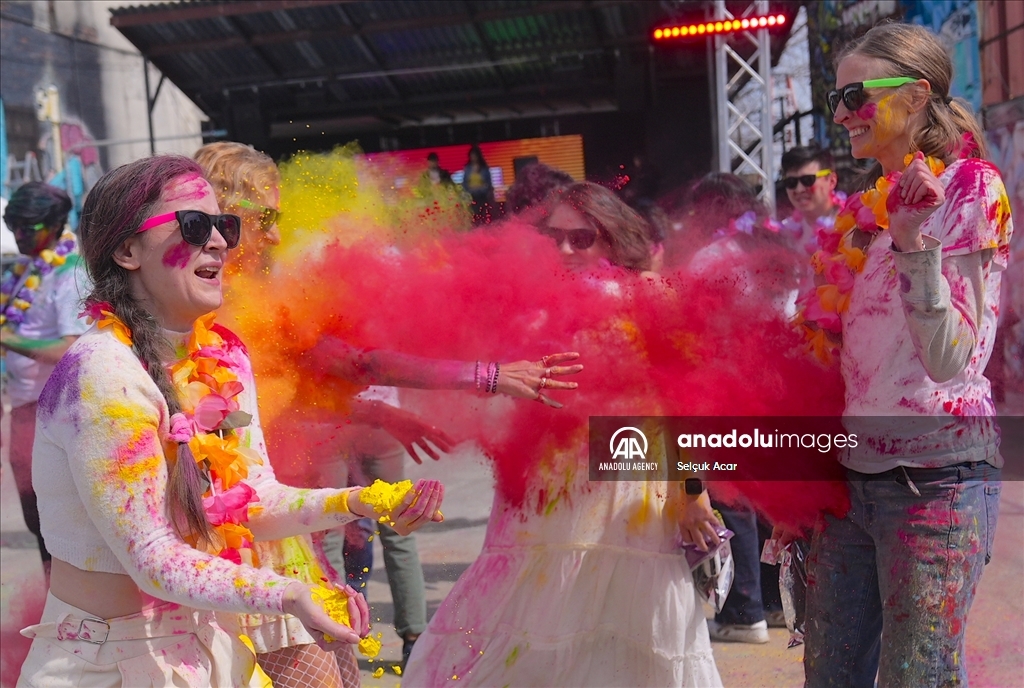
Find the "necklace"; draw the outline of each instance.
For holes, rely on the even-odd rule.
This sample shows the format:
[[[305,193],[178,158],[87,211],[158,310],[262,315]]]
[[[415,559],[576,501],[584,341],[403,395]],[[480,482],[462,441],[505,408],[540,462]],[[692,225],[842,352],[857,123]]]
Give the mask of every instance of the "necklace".
[[[739,218],[730,219],[727,226],[717,230],[712,237],[713,240],[732,237],[740,233],[744,233],[753,237],[756,228],[760,228],[768,231],[772,233],[778,233],[782,227],[780,223],[769,216],[759,221],[756,211],[751,210],[742,214]]]
[[[0,283],[0,326],[8,325],[17,326],[24,322],[25,314],[33,305],[37,291],[42,282],[42,278],[66,263],[68,255],[74,251],[76,246],[75,237],[71,232],[65,231],[59,239],[54,249],[45,249],[36,257],[21,255]]]
[[[841,209],[847,201],[847,196],[844,192],[835,190],[830,195],[830,213],[814,217],[813,230],[808,226],[812,233],[810,237],[805,237],[805,217],[800,211],[794,210],[792,214],[780,221],[782,231],[790,236],[795,243],[809,255],[813,255],[818,246],[817,236],[820,231],[831,231],[834,226],[836,209]]]
[[[850,196],[831,227],[819,226],[816,233],[819,249],[810,257],[817,286],[803,295],[798,301],[799,310],[794,320],[803,332],[805,339],[805,349],[826,365],[831,364],[839,350],[838,338],[841,333],[841,316],[848,308],[856,275],[863,271],[867,259],[866,250],[882,230],[889,228],[890,193],[899,181],[903,171],[894,171],[878,179],[872,188]],[[926,161],[935,176],[942,175],[946,165],[938,158],[928,157]],[[914,154],[908,154],[904,160],[904,167],[910,164]]]
[[[244,524],[248,521],[250,510],[259,499],[255,491],[243,481],[248,477],[250,466],[263,464],[257,452],[242,444],[238,429],[250,425],[252,415],[240,410],[237,399],[243,390],[234,361],[237,354],[221,335],[213,329],[215,314],[211,313],[197,320],[176,362],[167,367],[183,409],[171,416],[165,452],[177,460],[195,460],[203,474],[207,487],[203,495],[202,506],[212,534],[208,547],[211,553],[239,564],[259,565],[253,548],[254,535]],[[108,303],[93,303],[85,312],[102,327],[110,327],[114,337],[131,347],[131,331],[117,317]],[[187,539],[197,549],[208,549],[193,537]]]

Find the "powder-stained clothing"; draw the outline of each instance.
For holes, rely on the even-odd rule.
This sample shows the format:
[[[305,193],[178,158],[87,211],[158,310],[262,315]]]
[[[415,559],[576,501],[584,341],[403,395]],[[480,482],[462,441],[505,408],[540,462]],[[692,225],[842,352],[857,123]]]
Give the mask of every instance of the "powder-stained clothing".
[[[131,688],[171,686],[187,686],[191,688],[269,688],[269,678],[256,668],[255,655],[235,633],[227,632],[213,620],[214,613],[166,603],[130,615],[99,621],[92,615],[48,594],[40,623],[25,629],[22,634],[35,639],[22,666],[17,688]]]
[[[983,372],[992,351],[999,300],[1000,271],[1006,267],[1012,226],[1005,189],[994,166],[980,160],[959,160],[938,177],[945,187],[946,202],[922,223],[925,250],[905,253],[893,251],[887,232],[881,233],[867,249],[866,266],[855,278],[849,309],[844,313],[841,364],[847,394],[844,424],[868,439],[842,459],[849,470],[850,511],[843,519],[829,517],[814,537],[808,563],[805,675],[808,688],[857,686],[901,686],[967,685],[965,638],[967,617],[984,566],[990,556],[1001,486],[994,402]]]
[[[44,566],[49,566],[50,556],[40,532],[37,498],[32,488],[31,456],[34,437],[36,402],[55,365],[7,350],[5,356],[8,375],[7,387],[12,405],[11,424],[9,439],[9,456],[27,528],[36,536]],[[15,334],[33,340],[58,340],[64,337],[82,335],[89,327],[80,316],[82,297],[92,289],[84,264],[77,253],[69,253],[64,264],[44,274],[38,274],[39,284],[29,297],[22,289],[22,298],[31,298],[31,305],[24,313],[23,321],[13,326]]]
[[[997,469],[982,461],[974,464],[932,469],[908,469],[919,495],[910,490],[901,470],[873,475],[849,473],[851,509],[843,520],[826,515],[827,526],[816,534],[809,563],[804,658],[806,688],[883,688],[967,685],[968,672],[964,641],[969,611],[986,563],[991,558],[1001,488]]]
[[[653,686],[703,688],[721,686],[704,617],[688,564],[678,545],[677,504],[678,486],[654,475],[647,481],[590,481],[585,443],[579,453],[561,452],[537,472],[523,506],[516,507],[496,493],[481,556],[461,576],[416,643],[401,682],[407,686],[555,686],[572,687]],[[649,455],[665,457],[660,446]]]
[[[44,537],[56,557],[84,570],[129,575],[145,594],[192,608],[226,612],[219,623],[209,614],[203,614],[194,633],[201,637],[222,632],[222,624],[235,637],[238,614],[263,614],[275,622],[293,618],[281,616],[284,591],[294,578],[280,575],[266,561],[263,568],[244,567],[194,548],[182,540],[168,519],[167,490],[168,472],[163,443],[168,434],[169,413],[163,397],[133,352],[108,330],[93,329],[80,338],[60,361],[40,397],[33,466]],[[335,527],[354,519],[347,507],[348,490],[310,490],[287,487],[277,482],[265,451],[256,404],[256,393],[248,355],[240,342],[229,346],[225,359],[245,389],[238,397],[240,408],[254,417],[250,426],[239,431],[240,445],[256,453],[262,463],[251,465],[245,482],[256,491],[260,502],[249,513],[248,526],[258,541],[307,542],[292,536]],[[218,661],[250,662],[251,652],[235,642],[233,658],[217,657]],[[283,644],[312,642],[303,629],[303,637],[286,639]],[[181,344],[187,335],[164,332],[173,343]],[[51,641],[39,636],[33,646]]]
[[[904,253],[893,251],[887,230],[880,233],[866,250],[866,267],[855,276],[848,310],[842,314],[843,337],[841,366],[845,384],[847,427],[872,437],[842,459],[846,466],[864,473],[878,473],[899,466],[932,468],[967,461],[986,461],[998,467],[997,432],[990,419],[995,413],[989,381],[982,375],[993,350],[999,301],[1000,272],[1006,267],[1012,224],[1006,192],[997,170],[984,160],[970,159],[953,162],[939,178],[946,191],[946,202],[921,224],[926,250]],[[856,420],[897,415],[902,419],[884,427],[874,421]]]
[[[84,264],[78,254],[70,253],[63,265],[40,277],[40,284],[34,291],[31,307],[25,312],[24,319],[13,331],[20,336],[36,340],[51,340],[71,336],[79,336],[89,329],[84,318],[78,317],[82,310],[82,300],[92,289]],[[8,372],[8,388],[12,408],[35,402],[55,365],[38,361],[9,350],[6,354],[6,364]]]

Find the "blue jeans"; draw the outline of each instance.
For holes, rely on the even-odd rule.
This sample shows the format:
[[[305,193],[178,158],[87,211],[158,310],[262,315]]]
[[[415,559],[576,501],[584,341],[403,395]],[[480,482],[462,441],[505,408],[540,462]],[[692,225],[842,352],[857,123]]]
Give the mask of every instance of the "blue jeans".
[[[733,583],[721,612],[716,615],[716,621],[722,624],[752,625],[766,619],[762,596],[762,588],[760,556],[757,517],[753,510],[740,507],[728,507],[714,501],[713,505],[722,516],[726,527],[733,531],[734,535],[730,542],[735,569]]]
[[[808,564],[807,618],[804,661],[807,688],[831,687],[858,688],[875,686],[876,673],[881,687],[967,686],[964,643],[966,620],[984,566],[990,558],[997,517],[1000,488],[999,470],[983,462],[936,469],[897,469],[874,475],[847,471],[851,508],[845,519],[829,517],[814,537]]]

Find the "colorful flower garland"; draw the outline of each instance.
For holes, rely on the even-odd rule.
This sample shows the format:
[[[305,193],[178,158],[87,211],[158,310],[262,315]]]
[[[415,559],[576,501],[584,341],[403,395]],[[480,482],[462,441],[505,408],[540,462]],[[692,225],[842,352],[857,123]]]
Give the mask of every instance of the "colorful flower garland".
[[[8,324],[16,326],[24,322],[25,312],[34,304],[35,294],[42,282],[42,278],[57,268],[65,264],[68,255],[74,252],[76,246],[75,235],[65,230],[59,239],[54,249],[45,249],[36,257],[21,255],[0,284],[0,327]],[[18,288],[18,285],[27,270],[30,274]]]
[[[759,224],[756,212],[752,210],[744,213],[738,218],[730,219],[727,227],[720,228],[713,234],[712,239],[715,240],[734,236],[739,233],[743,233],[752,236],[755,228],[760,227],[772,233],[778,233],[783,225],[771,217],[766,217]]]
[[[780,222],[783,233],[788,234],[794,242],[799,242],[803,234],[803,215],[795,210],[790,216],[785,218]],[[815,236],[821,231],[829,232],[834,229],[835,217],[831,215],[825,215],[815,218]],[[847,201],[847,195],[843,192],[835,190],[830,194],[832,208],[842,208]],[[814,254],[817,244],[816,236],[811,241],[799,246],[810,254]]]
[[[193,457],[209,484],[201,502],[213,534],[209,546],[211,553],[239,564],[259,565],[253,548],[253,533],[244,525],[259,498],[254,490],[244,482],[252,465],[261,465],[262,461],[257,453],[241,444],[237,429],[249,425],[252,416],[240,410],[237,398],[244,388],[238,379],[236,354],[219,334],[211,329],[216,314],[211,313],[196,321],[179,360],[167,368],[178,393],[183,411],[172,415],[165,453],[180,460]],[[109,304],[101,303],[87,307],[86,314],[102,328],[109,327],[119,341],[131,347],[131,331],[117,318]],[[179,450],[187,445],[187,453]],[[193,540],[192,544],[198,548],[200,544]]]
[[[863,270],[866,262],[866,248],[879,232],[889,227],[889,215],[895,207],[898,197],[889,194],[902,175],[902,171],[895,171],[877,179],[874,188],[852,195],[837,216],[831,229],[820,226],[817,231],[818,250],[811,258],[818,285],[798,300],[799,311],[793,322],[803,330],[806,341],[806,350],[828,366],[838,352],[837,336],[841,333],[841,314],[848,309],[855,276]],[[938,158],[928,157],[926,161],[935,176],[942,175],[946,165]],[[904,166],[909,165],[914,155],[909,153],[904,160]]]

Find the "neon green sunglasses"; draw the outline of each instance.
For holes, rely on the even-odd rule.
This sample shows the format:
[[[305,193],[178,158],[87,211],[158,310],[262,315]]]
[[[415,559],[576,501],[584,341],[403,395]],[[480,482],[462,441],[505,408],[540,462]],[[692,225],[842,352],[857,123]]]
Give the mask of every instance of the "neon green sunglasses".
[[[918,81],[918,78],[906,77],[893,77],[865,81],[848,84],[841,89],[833,89],[827,93],[827,104],[834,115],[841,99],[848,110],[853,112],[859,109],[869,100],[864,88],[893,88]]]
[[[265,232],[269,231],[274,224],[277,223],[282,215],[281,211],[258,204],[252,202],[243,198],[238,203],[239,206],[247,209],[258,210],[260,213],[260,229]]]

